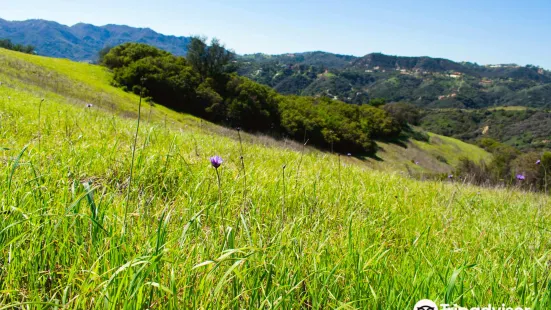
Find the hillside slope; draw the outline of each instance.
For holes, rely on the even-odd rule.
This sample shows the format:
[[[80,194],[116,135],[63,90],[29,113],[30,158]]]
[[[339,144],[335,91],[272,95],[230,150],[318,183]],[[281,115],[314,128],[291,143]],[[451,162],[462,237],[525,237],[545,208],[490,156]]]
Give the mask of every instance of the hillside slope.
[[[4,73],[4,82],[7,86],[13,84],[25,89],[35,84],[34,90],[39,96],[52,95],[61,96],[66,100],[79,105],[93,104],[94,108],[98,108],[125,116],[135,116],[137,111],[135,104],[139,100],[136,96],[111,86],[111,74],[103,67],[87,64],[81,64],[66,60],[29,55],[0,49],[0,73]],[[379,170],[408,172],[412,170],[427,174],[448,173],[452,170],[458,159],[463,156],[478,161],[483,160],[487,162],[491,161],[491,155],[480,148],[474,146],[466,152],[461,141],[449,138],[445,139],[447,146],[441,144],[444,138],[431,143],[416,141],[405,141],[403,145],[378,142],[380,149],[374,158],[359,158],[357,162]],[[229,134],[228,129],[205,122],[186,114],[177,113],[160,105],[146,105],[147,120],[166,120],[176,127],[200,125],[215,133]],[[255,142],[302,149],[297,143],[290,141],[277,141],[259,136],[245,135],[246,139]],[[311,148],[306,148],[308,152],[317,151]],[[445,150],[450,148],[454,149],[453,153]],[[421,147],[425,145],[432,147]],[[230,134],[235,137],[235,133]]]
[[[89,24],[79,23],[72,26],[61,25],[55,22],[43,20],[9,21],[0,18],[0,38],[9,39],[15,43],[35,46],[37,54],[88,62],[96,61],[100,50],[105,47],[118,45],[128,42],[137,42],[149,44],[178,55],[185,55],[190,38],[186,37],[167,36],[156,32],[148,28],[138,28],[121,25],[114,25],[96,26]]]
[[[296,94],[318,96],[326,96],[351,103],[367,103],[370,99],[382,97],[390,101],[407,101],[422,107],[443,108],[479,108],[493,106],[519,105],[540,108],[551,108],[551,72],[535,66],[520,66],[512,64],[483,66],[466,62],[460,63],[445,59],[428,57],[406,57],[373,53],[360,57],[337,55],[320,52],[277,55],[246,55],[239,58],[239,73],[261,83],[268,85],[285,94]]]
[[[474,142],[478,139],[483,138],[491,138],[504,143],[515,147],[524,151],[538,149],[551,149],[551,112],[547,110],[524,108],[526,107],[510,107],[506,108],[494,108],[473,110],[453,109],[428,110],[424,111],[421,121],[421,126],[426,130],[457,138],[466,141]]]
[[[144,105],[140,127],[136,134],[136,97],[108,85],[110,73],[100,67],[9,52],[0,50],[0,172],[6,178],[0,184],[0,303],[6,307],[111,308],[281,308],[410,309],[419,298],[477,306],[481,303],[525,305],[539,310],[551,307],[548,272],[551,208],[548,197],[522,192],[478,188],[449,182],[420,182],[392,173],[376,171],[347,159],[312,150],[303,152],[266,138],[246,136],[241,146],[234,133],[155,106],[149,119],[149,106]],[[224,161],[218,170],[210,166],[209,156],[220,155]]]

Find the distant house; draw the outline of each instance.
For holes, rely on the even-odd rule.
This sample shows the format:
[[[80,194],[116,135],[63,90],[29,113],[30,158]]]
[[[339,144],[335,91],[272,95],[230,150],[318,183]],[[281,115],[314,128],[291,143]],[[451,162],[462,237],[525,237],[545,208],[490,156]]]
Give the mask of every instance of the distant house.
[[[452,74],[450,74],[449,77],[453,78],[457,78],[456,79],[461,77],[463,75],[454,73]]]
[[[451,93],[453,94],[445,95],[438,96],[438,100],[443,100],[449,98],[453,98],[457,97],[457,93]]]
[[[492,85],[493,83],[493,81],[488,79],[483,79],[478,83],[481,85],[485,86]]]
[[[543,75],[544,73],[544,69],[543,68],[539,68],[538,70],[538,74],[539,74]]]

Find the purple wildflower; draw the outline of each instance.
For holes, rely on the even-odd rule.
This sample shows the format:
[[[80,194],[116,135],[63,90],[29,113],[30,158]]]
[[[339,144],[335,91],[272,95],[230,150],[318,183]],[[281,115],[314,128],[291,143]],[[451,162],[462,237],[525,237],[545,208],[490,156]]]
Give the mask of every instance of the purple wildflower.
[[[218,156],[212,156],[214,157],[210,157],[210,161],[213,167],[217,169],[223,162],[222,158]]]
[[[450,179],[452,179],[453,178],[453,174],[449,174],[448,177]]]
[[[536,163],[536,165],[540,165],[541,164],[541,160],[537,160]]]
[[[89,108],[93,107],[93,105],[89,103],[89,104],[86,105],[87,108]]]
[[[525,176],[522,174],[517,174],[516,177],[517,180],[525,180]]]
[[[419,161],[415,161],[415,164],[418,165],[419,165]]]

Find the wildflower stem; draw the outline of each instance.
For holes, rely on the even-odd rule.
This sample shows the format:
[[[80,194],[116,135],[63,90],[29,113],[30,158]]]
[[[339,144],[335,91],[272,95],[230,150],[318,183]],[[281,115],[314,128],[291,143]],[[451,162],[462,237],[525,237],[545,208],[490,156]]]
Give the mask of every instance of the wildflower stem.
[[[223,213],[222,200],[221,181],[220,175],[218,170],[219,169],[215,168],[216,174],[217,175],[218,187],[219,205],[221,209],[221,213],[223,217],[224,215]]]

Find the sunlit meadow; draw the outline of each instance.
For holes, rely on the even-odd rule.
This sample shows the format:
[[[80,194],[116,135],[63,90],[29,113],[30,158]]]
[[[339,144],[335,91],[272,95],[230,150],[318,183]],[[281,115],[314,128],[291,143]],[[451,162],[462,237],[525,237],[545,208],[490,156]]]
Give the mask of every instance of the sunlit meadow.
[[[244,308],[317,309],[411,309],[417,300],[425,298],[463,305],[504,304],[542,309],[551,309],[550,278],[551,250],[551,204],[547,197],[511,190],[484,189],[450,182],[419,182],[391,172],[378,172],[358,163],[356,159],[270,142],[244,134],[241,143],[237,130],[208,130],[209,124],[156,107],[151,118],[149,103],[142,102],[140,126],[136,135],[138,98],[110,87],[105,80],[93,78],[100,68],[75,64],[74,76],[50,71],[53,77],[63,76],[61,91],[32,78],[33,72],[17,74],[5,68],[0,71],[0,177],[0,309],[240,309]],[[57,65],[44,58],[32,58],[46,73]],[[211,163],[213,155],[224,160],[217,169]],[[83,100],[72,88],[78,87],[91,100]],[[187,121],[167,121],[165,115]],[[4,52],[2,62],[12,55]]]

